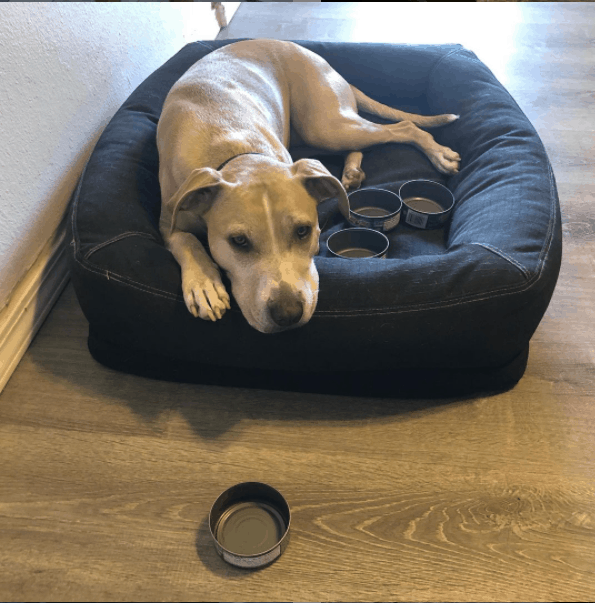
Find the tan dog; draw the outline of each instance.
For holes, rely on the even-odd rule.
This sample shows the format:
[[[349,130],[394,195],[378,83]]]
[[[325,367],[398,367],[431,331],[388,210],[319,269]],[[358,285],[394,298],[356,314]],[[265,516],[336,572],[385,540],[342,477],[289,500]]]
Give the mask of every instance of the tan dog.
[[[160,229],[166,245],[181,266],[183,295],[191,314],[215,321],[230,307],[230,299],[220,279],[219,267],[229,275],[233,294],[249,325],[266,334],[306,324],[315,310],[318,294],[318,276],[313,259],[318,251],[317,203],[336,196],[343,205],[347,202],[345,189],[358,187],[365,176],[361,169],[362,149],[381,143],[409,143],[422,150],[441,173],[457,173],[460,158],[457,153],[436,143],[430,134],[416,127],[444,125],[458,119],[456,115],[422,116],[405,113],[376,102],[346,82],[323,58],[294,43],[272,40],[249,40],[228,45],[211,53],[193,65],[174,85],[165,101],[157,132],[162,200]],[[309,158],[293,162],[287,149],[290,143],[303,143],[326,150],[348,152],[341,182],[330,174],[320,162]],[[357,107],[399,123],[379,126],[358,116]],[[206,232],[213,261],[194,235]]]

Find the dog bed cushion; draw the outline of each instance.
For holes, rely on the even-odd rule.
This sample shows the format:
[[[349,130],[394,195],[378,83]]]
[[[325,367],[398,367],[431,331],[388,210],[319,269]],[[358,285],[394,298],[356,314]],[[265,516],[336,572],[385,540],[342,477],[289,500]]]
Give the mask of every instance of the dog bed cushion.
[[[561,260],[561,231],[558,196],[550,163],[540,138],[516,102],[475,54],[459,45],[411,45],[297,42],[325,58],[346,80],[376,100],[407,111],[424,114],[459,113],[459,121],[431,131],[437,141],[462,155],[460,172],[452,177],[439,174],[420,151],[403,144],[378,145],[363,152],[364,187],[377,187],[396,192],[404,181],[421,177],[448,185],[457,202],[447,227],[426,232],[401,224],[389,234],[391,242],[388,258],[356,261],[332,257],[324,243],[331,233],[346,226],[334,199],[320,204],[321,252],[315,259],[321,281],[318,306],[308,325],[278,334],[262,334],[248,325],[235,302],[222,319],[214,323],[192,317],[182,298],[180,268],[164,245],[158,229],[160,198],[156,128],[163,102],[171,86],[192,64],[210,52],[237,40],[190,43],[148,78],[129,97],[104,130],[82,174],[72,204],[72,281],[89,326],[89,349],[96,360],[115,369],[156,378],[207,383],[376,395],[450,395],[511,388],[525,371],[530,340],[546,310],[556,284]],[[292,158],[315,157],[340,179],[344,155],[323,154],[314,148],[291,148]],[[387,123],[382,119],[362,114],[374,122]]]

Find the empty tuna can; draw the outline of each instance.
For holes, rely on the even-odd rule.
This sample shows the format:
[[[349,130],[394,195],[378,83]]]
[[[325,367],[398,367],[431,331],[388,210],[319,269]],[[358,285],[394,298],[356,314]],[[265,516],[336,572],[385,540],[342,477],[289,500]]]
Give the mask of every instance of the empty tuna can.
[[[392,192],[382,189],[368,188],[370,189],[361,189],[353,192],[348,195],[349,205],[349,215],[346,217],[351,224],[362,227],[376,229],[384,232],[388,232],[397,226],[400,220],[401,214],[402,202],[398,195]]]
[[[355,227],[338,231],[330,236],[327,241],[327,245],[331,253],[339,257],[352,259],[365,258],[384,258],[389,246],[389,240],[384,234],[378,231],[366,228],[359,228]]]
[[[455,203],[454,196],[448,188],[438,183],[427,180],[414,180],[405,183],[400,187],[399,194],[403,202],[402,215],[405,223],[421,229],[430,229],[442,227],[449,219]]]
[[[266,566],[276,560],[286,548],[289,540],[290,512],[288,504],[282,495],[274,488],[266,484],[258,482],[244,482],[236,485],[223,492],[214,503],[210,511],[209,524],[217,553],[228,563],[241,568],[258,568]]]

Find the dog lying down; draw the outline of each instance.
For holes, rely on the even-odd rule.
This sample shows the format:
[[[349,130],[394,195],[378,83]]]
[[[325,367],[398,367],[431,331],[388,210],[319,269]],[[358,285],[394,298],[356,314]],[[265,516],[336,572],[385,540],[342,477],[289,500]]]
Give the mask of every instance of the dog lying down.
[[[294,43],[274,40],[249,40],[231,44],[212,52],[193,65],[173,86],[166,99],[157,130],[162,198],[160,229],[166,245],[181,267],[183,296],[188,309],[196,317],[217,321],[230,307],[230,298],[221,280],[220,269],[229,277],[234,297],[249,324],[262,333],[274,333],[307,324],[317,305],[319,278],[313,259],[319,249],[318,202],[335,197],[346,203],[346,190],[358,188],[365,177],[361,167],[362,149],[382,143],[409,143],[425,153],[439,173],[457,174],[460,158],[456,152],[438,144],[424,128],[452,123],[458,115],[423,116],[406,113],[374,101],[346,82],[322,57]],[[330,151],[347,153],[341,181],[331,175],[317,159],[303,159],[293,162],[288,150],[290,140]],[[358,108],[397,123],[382,125],[369,122],[358,115]],[[212,258],[194,235],[206,233]]]

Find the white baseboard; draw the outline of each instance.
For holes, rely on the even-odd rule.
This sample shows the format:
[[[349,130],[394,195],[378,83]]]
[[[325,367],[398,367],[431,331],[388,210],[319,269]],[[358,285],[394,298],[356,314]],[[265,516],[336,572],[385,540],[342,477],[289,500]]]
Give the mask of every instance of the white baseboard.
[[[67,221],[63,220],[54,235],[47,243],[33,265],[16,287],[7,305],[0,313],[0,394],[8,381],[46,317],[69,280],[70,274],[67,242],[66,244]]]

